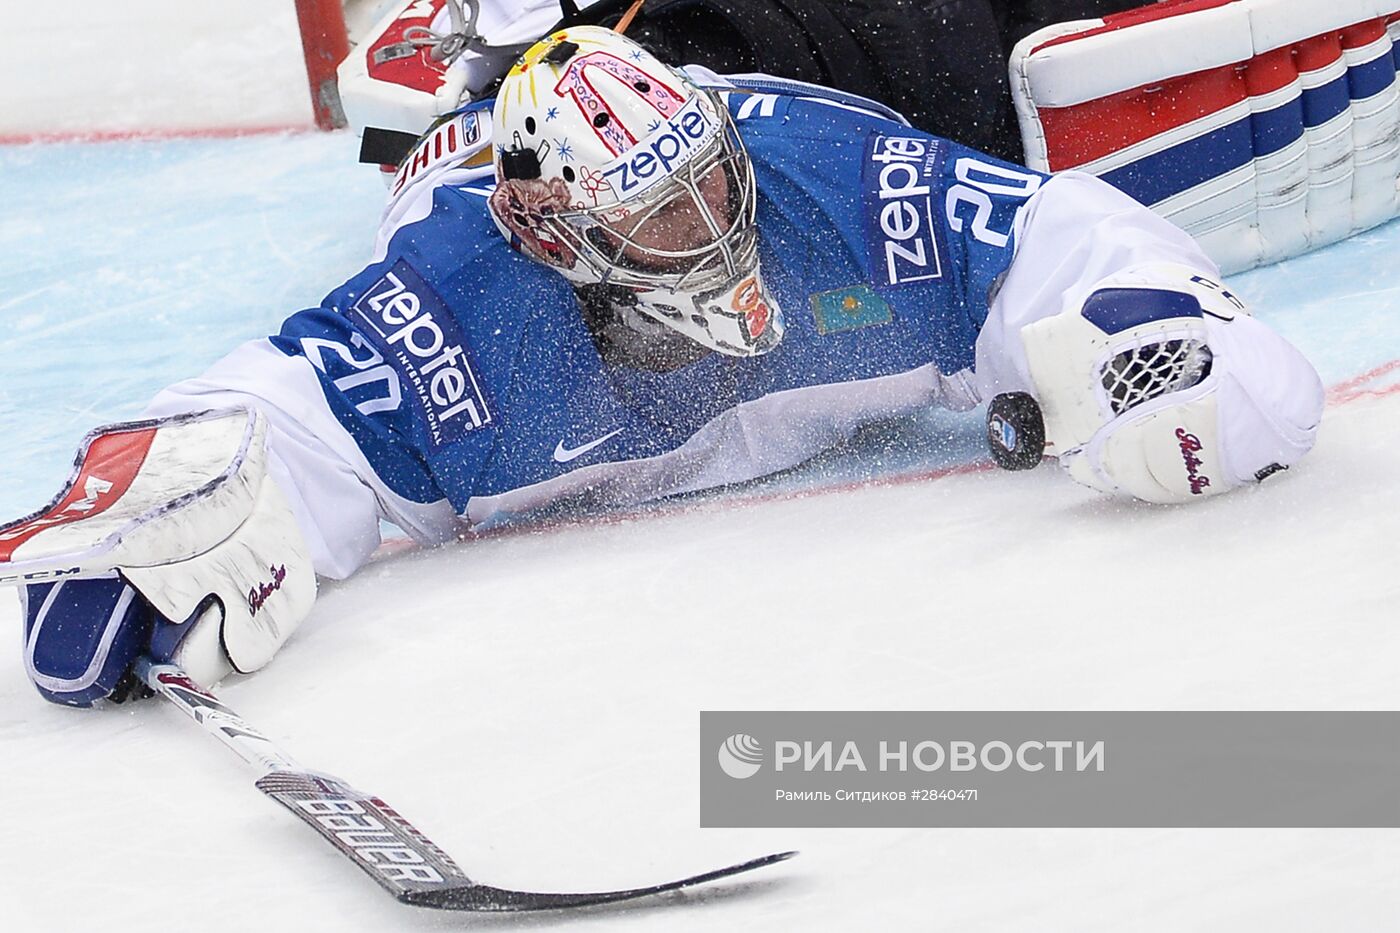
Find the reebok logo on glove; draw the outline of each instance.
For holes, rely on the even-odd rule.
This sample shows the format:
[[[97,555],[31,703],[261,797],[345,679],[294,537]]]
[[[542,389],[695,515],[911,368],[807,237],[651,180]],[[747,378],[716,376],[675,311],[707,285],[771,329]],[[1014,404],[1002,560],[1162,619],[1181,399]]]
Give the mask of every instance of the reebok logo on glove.
[[[267,583],[262,583],[250,589],[248,593],[248,604],[251,615],[255,615],[265,604],[268,599],[281,588],[287,574],[286,564],[275,567],[270,567],[269,570],[272,575],[272,580]]]

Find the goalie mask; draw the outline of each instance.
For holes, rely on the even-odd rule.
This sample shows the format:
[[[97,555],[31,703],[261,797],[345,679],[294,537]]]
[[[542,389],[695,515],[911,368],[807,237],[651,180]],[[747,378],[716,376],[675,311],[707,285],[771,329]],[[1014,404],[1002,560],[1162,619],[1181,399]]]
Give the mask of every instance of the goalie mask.
[[[492,116],[498,186],[489,202],[493,219],[512,245],[555,269],[578,286],[606,286],[629,297],[623,304],[636,309],[632,324],[642,334],[665,328],[715,351],[734,356],[755,356],[776,347],[783,333],[782,315],[761,277],[755,228],[756,188],[750,160],[727,109],[720,100],[619,34],[598,26],[577,26],[558,31],[529,49],[503,80]]]
[[[1021,332],[1031,376],[1044,414],[1047,441],[1074,479],[1107,492],[1124,492],[1151,502],[1187,501],[1260,480],[1298,460],[1312,447],[1323,404],[1323,389],[1315,370],[1294,347],[1248,314],[1242,302],[1222,286],[1180,265],[1157,263],[1134,267],[1097,283],[1083,303],[1026,326]]]

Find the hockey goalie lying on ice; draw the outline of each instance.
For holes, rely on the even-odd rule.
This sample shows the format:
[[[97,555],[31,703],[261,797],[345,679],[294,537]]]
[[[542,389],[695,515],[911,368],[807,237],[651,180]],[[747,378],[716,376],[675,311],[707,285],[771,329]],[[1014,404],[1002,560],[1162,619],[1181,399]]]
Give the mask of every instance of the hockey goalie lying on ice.
[[[397,183],[371,263],[313,308],[290,316],[277,335],[239,347],[204,374],[159,393],[142,420],[91,435],[65,493],[47,509],[0,532],[0,579],[24,584],[26,669],[45,698],[79,707],[130,693],[134,658],[175,659],[203,683],[264,666],[312,607],[317,575],[343,579],[370,558],[386,519],[426,545],[451,540],[462,528],[574,498],[605,507],[718,486],[785,470],[842,440],[864,423],[938,405],[961,411],[989,402],[989,440],[998,463],[1025,468],[1052,454],[1073,479],[1109,493],[1178,504],[1253,485],[1298,461],[1312,446],[1324,395],[1316,372],[1293,347],[1250,316],[1191,237],[1101,181],[1075,172],[1048,177],[912,129],[876,103],[778,82],[757,90],[670,70],[623,36],[592,26],[566,29],[532,47],[509,74],[495,102],[470,105],[425,138]]]

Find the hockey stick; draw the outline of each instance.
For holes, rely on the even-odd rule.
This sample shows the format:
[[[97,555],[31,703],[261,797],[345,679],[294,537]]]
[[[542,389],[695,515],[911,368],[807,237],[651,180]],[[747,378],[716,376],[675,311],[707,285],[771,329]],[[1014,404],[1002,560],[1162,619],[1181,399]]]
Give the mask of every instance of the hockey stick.
[[[523,911],[578,907],[635,899],[724,878],[787,859],[796,852],[777,853],[686,878],[645,887],[602,892],[554,893],[521,891],[498,888],[473,881],[445,853],[380,798],[361,793],[334,776],[304,769],[261,732],[206,690],[193,682],[179,667],[142,658],[136,663],[136,672],[146,684],[179,708],[260,772],[256,787],[300,818],[401,902],[416,906],[469,911]]]

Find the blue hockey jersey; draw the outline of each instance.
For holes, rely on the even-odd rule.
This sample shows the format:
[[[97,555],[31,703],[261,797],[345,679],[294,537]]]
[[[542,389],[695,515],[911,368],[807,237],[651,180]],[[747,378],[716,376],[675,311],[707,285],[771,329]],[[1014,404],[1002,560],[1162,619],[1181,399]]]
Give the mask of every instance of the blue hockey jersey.
[[[1014,214],[1040,185],[1043,177],[911,129],[876,112],[818,96],[730,91],[726,96],[753,163],[757,182],[761,261],[773,295],[784,311],[788,330],[780,346],[763,356],[740,359],[714,354],[669,373],[604,363],[562,277],[511,250],[485,210],[492,179],[485,169],[462,183],[434,185],[428,214],[393,229],[383,256],[330,294],[319,308],[292,316],[272,342],[285,354],[305,356],[319,372],[327,401],[387,485],[400,496],[423,503],[446,497],[460,514],[471,503],[542,483],[591,464],[647,460],[678,450],[726,411],[784,392],[877,379],[930,366],[947,376],[969,369],[992,286],[1011,260]],[[483,110],[461,123],[483,135],[489,113]]]
[[[749,152],[757,179],[759,246],[765,280],[784,313],[786,336],[774,350],[755,358],[710,355],[666,373],[634,368],[603,356],[564,278],[510,249],[490,218],[489,114],[484,105],[462,111],[426,137],[398,175],[377,240],[374,261],[312,309],[291,316],[276,336],[240,346],[199,377],[168,387],[146,409],[149,417],[234,405],[258,407],[269,419],[269,470],[292,504],[320,574],[341,578],[369,559],[386,519],[425,544],[445,540],[470,527],[572,501],[608,507],[741,482],[790,468],[848,438],[864,424],[938,405],[963,410],[1000,391],[1032,391],[1019,332],[1029,323],[1080,303],[1103,277],[1138,263],[1171,262],[1218,274],[1190,236],[1092,176],[1071,172],[1048,178],[911,129],[878,105],[779,81],[746,89],[719,84]]]

